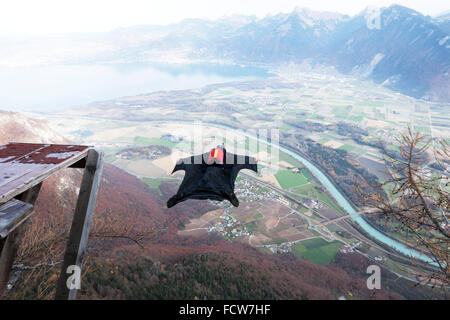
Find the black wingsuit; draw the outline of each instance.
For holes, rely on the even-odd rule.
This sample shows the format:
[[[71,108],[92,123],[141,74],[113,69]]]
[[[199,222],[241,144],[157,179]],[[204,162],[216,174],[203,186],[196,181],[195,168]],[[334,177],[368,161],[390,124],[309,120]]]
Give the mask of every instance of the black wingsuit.
[[[234,194],[235,180],[240,170],[245,169],[250,169],[257,173],[257,166],[255,158],[224,152],[224,164],[206,164],[209,153],[184,158],[178,161],[172,173],[181,170],[185,170],[185,175],[176,195],[170,198],[167,202],[167,206],[170,208],[178,203],[188,199],[195,199],[228,200],[236,206],[240,205]]]

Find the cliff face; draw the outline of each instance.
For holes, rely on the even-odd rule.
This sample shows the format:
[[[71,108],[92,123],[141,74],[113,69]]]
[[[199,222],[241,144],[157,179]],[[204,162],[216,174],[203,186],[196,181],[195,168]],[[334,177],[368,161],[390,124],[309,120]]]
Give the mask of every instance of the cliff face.
[[[11,142],[43,143],[61,144],[68,143],[70,142],[61,135],[44,120],[30,118],[19,113],[0,110],[0,144],[5,144]]]

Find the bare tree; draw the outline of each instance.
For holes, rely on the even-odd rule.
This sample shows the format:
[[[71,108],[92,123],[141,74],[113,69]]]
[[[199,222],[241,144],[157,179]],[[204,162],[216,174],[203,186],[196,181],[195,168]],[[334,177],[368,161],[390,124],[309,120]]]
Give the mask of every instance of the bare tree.
[[[13,289],[8,291],[5,298],[10,299],[53,299],[68,236],[71,217],[71,209],[59,214],[48,214],[45,218],[38,216],[32,217],[28,224],[27,229],[22,239],[17,258],[13,267],[12,279],[16,278],[20,285],[14,285]],[[141,248],[155,239],[155,231],[151,228],[133,221],[130,217],[125,218],[120,215],[109,212],[105,212],[94,217],[90,233],[89,246],[91,252],[96,245],[101,248],[101,242],[108,240],[122,241],[136,244]],[[84,262],[82,277],[93,270],[89,262],[89,250]],[[96,251],[103,255],[101,249]]]
[[[409,245],[429,257],[433,261],[425,264],[411,258],[419,271],[418,278],[423,283],[441,287],[450,286],[449,258],[450,232],[449,228],[450,178],[448,167],[450,160],[450,148],[448,142],[442,139],[435,141],[417,132],[408,127],[408,131],[396,139],[398,151],[390,150],[380,141],[385,164],[387,179],[378,186],[369,186],[376,191],[370,194],[364,193],[367,186],[355,184],[356,190],[366,206],[375,208],[388,225],[394,225],[395,231],[402,235],[403,240]],[[431,170],[428,166],[430,159],[435,161],[439,170]]]

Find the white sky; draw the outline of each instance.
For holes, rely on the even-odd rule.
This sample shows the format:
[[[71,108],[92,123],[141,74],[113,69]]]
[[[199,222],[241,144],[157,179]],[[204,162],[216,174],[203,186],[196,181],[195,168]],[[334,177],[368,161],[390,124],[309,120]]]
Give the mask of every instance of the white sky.
[[[450,9],[448,2],[441,0],[398,0],[394,1],[386,0],[279,0],[161,0],[157,1],[153,0],[2,0],[0,7],[0,34],[13,34],[17,33],[38,34],[69,32],[106,31],[119,27],[143,24],[167,24],[177,22],[185,18],[218,18],[225,15],[236,14],[256,15],[261,18],[269,13],[287,12],[292,11],[294,7],[306,7],[314,10],[325,11],[333,11],[353,15],[359,12],[368,6],[376,6],[381,7],[396,3],[409,7],[427,15],[434,15]]]

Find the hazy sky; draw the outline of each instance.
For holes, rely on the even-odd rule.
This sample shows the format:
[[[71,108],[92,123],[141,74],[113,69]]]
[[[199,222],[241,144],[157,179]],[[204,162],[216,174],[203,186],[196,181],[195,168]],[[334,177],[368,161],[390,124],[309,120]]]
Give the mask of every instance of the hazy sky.
[[[129,26],[141,24],[167,24],[179,21],[185,18],[193,18],[197,17],[214,19],[225,15],[236,14],[256,15],[262,17],[270,13],[288,12],[297,6],[323,11],[335,11],[351,15],[356,14],[368,6],[387,6],[394,3],[406,6],[428,15],[434,15],[450,9],[450,5],[442,0],[398,0],[394,1],[384,0],[379,1],[369,0],[223,0],[162,0],[158,1],[150,0],[2,0],[0,8],[0,34],[26,33],[35,34],[40,34],[66,32],[105,31],[122,26]]]

